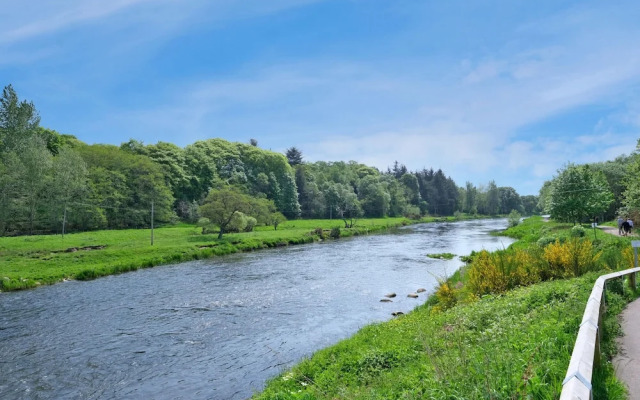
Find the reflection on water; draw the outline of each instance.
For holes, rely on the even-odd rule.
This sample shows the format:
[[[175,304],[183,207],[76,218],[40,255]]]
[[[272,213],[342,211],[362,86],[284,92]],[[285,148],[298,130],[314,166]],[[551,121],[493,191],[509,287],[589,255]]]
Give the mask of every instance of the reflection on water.
[[[424,224],[406,227],[391,235],[377,235],[263,251],[142,270],[88,282],[69,282],[29,291],[0,294],[0,399],[101,398],[243,399],[260,389],[266,380],[301,358],[352,334],[367,323],[389,319],[393,311],[407,312],[424,301],[436,283],[436,277],[453,273],[462,263],[456,258],[449,261],[426,258],[425,254],[447,252],[463,256],[474,250],[507,247],[513,240],[487,235],[490,231],[504,228],[507,220],[483,220],[452,223]],[[418,300],[405,297],[420,287],[429,289]],[[392,303],[378,302],[388,292],[399,293]]]

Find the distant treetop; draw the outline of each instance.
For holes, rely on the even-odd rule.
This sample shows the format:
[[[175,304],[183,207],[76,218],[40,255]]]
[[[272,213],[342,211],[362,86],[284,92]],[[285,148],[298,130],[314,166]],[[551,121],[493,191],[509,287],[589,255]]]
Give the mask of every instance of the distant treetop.
[[[297,165],[302,164],[303,160],[301,151],[299,150],[295,147],[291,147],[286,150],[286,156],[290,165],[293,166]]]

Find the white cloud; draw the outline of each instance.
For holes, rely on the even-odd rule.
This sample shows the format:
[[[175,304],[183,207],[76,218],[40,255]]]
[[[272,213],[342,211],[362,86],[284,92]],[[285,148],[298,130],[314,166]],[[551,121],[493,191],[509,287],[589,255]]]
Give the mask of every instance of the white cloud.
[[[152,0],[112,0],[107,2],[96,0],[88,1],[67,1],[62,4],[58,2],[24,1],[19,2],[20,7],[5,9],[5,17],[1,19],[4,29],[0,33],[0,43],[10,43],[48,34],[79,24],[94,21],[114,14],[136,5],[149,2]]]

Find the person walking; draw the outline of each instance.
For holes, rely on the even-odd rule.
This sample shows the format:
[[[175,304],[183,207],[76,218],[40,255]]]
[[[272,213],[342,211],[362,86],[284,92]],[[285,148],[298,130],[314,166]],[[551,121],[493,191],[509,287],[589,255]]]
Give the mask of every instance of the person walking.
[[[624,220],[620,215],[617,219],[618,230],[618,234],[621,235],[622,235],[622,227]]]
[[[627,222],[629,226],[629,230],[628,232],[630,235],[633,228],[634,225],[632,219],[630,218],[628,218],[626,222]]]

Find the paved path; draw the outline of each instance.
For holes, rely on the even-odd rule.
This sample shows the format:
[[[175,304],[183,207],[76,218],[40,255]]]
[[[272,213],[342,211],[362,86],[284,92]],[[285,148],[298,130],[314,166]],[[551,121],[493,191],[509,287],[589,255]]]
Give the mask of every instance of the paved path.
[[[629,400],[640,400],[640,299],[638,299],[628,305],[626,309],[621,313],[623,336],[617,339],[620,351],[613,361],[617,377],[625,383],[629,392]],[[620,237],[617,227],[603,226],[598,226],[602,231]]]
[[[614,358],[613,362],[618,378],[622,380],[629,388],[629,400],[640,400],[640,299],[638,299],[628,305],[626,309],[621,313],[622,321],[622,329],[625,334],[618,339],[620,350],[619,354]]]

